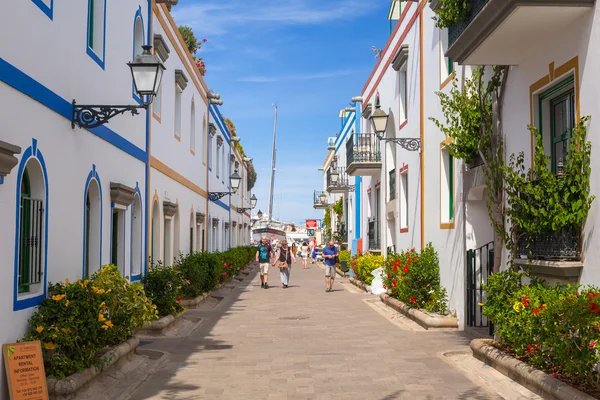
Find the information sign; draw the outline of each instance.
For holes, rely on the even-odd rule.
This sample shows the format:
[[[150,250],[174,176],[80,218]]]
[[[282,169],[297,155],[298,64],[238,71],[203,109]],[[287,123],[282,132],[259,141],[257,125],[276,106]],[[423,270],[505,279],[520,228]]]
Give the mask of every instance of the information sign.
[[[3,344],[2,350],[7,378],[10,400],[48,400],[48,392],[40,341],[32,341],[10,344]]]

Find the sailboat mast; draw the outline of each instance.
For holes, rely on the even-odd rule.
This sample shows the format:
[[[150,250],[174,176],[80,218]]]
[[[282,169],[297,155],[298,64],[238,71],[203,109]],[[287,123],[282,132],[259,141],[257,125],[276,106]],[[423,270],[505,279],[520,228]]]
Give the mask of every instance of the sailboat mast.
[[[272,169],[270,185],[269,202],[269,207],[267,225],[268,227],[272,219],[273,205],[274,185],[275,181],[276,149],[276,138],[277,120],[277,116],[278,106],[279,105],[275,104],[274,129],[273,145],[272,158]]]

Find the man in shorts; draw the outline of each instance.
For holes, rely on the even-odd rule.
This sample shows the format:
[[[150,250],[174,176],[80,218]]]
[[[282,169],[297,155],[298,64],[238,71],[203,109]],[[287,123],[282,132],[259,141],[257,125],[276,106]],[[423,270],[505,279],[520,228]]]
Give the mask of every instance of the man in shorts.
[[[271,262],[271,259],[273,255],[273,250],[271,246],[267,241],[266,236],[262,236],[260,244],[258,245],[258,249],[256,255],[256,262],[259,262],[260,270],[261,288],[268,289],[268,273]]]
[[[326,292],[332,292],[334,281],[336,274],[336,261],[338,250],[335,246],[333,240],[330,240],[328,246],[323,248],[322,253],[322,257],[324,258],[325,270],[325,274]]]

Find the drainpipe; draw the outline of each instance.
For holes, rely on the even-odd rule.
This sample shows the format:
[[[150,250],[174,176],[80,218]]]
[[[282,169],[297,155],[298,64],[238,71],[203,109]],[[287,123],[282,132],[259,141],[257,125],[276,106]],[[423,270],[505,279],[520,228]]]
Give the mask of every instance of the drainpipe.
[[[421,249],[424,249],[425,245],[425,197],[424,184],[425,172],[424,174],[425,163],[424,150],[425,152],[424,139],[425,122],[424,103],[424,40],[424,8],[427,4],[427,2],[420,2],[419,7],[419,65],[420,75],[419,79],[420,101],[420,135],[421,145],[420,158],[421,180],[420,184],[421,208]]]

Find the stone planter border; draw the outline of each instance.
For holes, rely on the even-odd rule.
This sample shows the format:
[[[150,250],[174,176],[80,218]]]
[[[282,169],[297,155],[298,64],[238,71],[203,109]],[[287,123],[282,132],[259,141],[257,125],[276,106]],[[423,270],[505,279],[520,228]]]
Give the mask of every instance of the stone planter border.
[[[361,289],[367,292],[366,284],[363,282],[355,278],[352,277],[348,279],[352,284]]]
[[[204,293],[199,296],[195,298],[191,299],[185,299],[181,300],[180,304],[185,307],[188,308],[193,308],[195,307],[206,299],[209,295],[208,293]]]
[[[595,398],[517,359],[491,345],[491,340],[476,339],[470,342],[470,347],[473,352],[473,356],[494,368],[523,386],[544,398],[560,400],[591,400]]]
[[[168,315],[157,320],[149,322],[145,322],[143,328],[137,333],[142,333],[146,332],[156,334],[161,333],[172,324],[178,320],[183,317],[183,311],[175,315]]]
[[[80,389],[118,361],[134,351],[139,345],[139,338],[133,337],[111,349],[100,358],[106,361],[102,367],[91,367],[60,380],[52,379],[47,379],[48,394],[52,396],[70,398]]]
[[[380,297],[381,301],[395,310],[403,314],[414,321],[425,329],[450,329],[454,330],[458,329],[459,325],[458,319],[454,317],[442,316],[436,316],[410,307],[398,300],[393,298],[386,294],[381,294]]]

